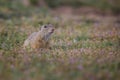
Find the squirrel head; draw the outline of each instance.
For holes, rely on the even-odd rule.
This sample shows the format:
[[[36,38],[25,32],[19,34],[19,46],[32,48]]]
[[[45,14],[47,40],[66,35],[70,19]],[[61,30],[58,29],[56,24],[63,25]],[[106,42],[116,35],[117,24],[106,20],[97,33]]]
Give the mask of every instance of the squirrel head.
[[[48,40],[51,35],[54,31],[54,26],[51,24],[47,24],[42,26],[40,31],[42,35],[43,39]]]

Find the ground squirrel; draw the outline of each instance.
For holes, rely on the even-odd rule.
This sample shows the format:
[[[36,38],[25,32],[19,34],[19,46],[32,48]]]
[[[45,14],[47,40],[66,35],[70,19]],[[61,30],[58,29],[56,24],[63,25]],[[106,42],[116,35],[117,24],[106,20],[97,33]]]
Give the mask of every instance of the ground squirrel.
[[[48,25],[43,25],[39,31],[37,32],[32,33],[25,41],[23,46],[25,50],[27,48],[33,49],[37,49],[37,50],[41,48],[50,48],[49,43],[49,39],[51,35],[54,31],[54,28],[52,24],[46,24]]]

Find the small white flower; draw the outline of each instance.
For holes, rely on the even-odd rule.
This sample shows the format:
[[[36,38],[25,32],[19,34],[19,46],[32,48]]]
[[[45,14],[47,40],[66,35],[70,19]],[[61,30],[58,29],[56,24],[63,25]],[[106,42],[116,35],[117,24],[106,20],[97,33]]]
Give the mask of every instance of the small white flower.
[[[78,41],[75,39],[73,39],[73,42],[76,43]]]

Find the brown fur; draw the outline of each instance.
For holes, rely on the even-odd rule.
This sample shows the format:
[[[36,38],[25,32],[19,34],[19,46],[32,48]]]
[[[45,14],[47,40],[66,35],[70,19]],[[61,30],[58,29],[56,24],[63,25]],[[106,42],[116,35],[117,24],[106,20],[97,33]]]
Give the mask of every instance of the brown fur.
[[[49,42],[49,37],[50,37],[54,30],[53,26],[50,24],[45,26],[48,26],[46,27],[42,26],[41,30],[37,32],[32,33],[25,41],[23,46],[25,50],[27,48],[33,49],[37,49],[37,50],[41,48],[49,48],[50,47],[49,44],[50,40]]]

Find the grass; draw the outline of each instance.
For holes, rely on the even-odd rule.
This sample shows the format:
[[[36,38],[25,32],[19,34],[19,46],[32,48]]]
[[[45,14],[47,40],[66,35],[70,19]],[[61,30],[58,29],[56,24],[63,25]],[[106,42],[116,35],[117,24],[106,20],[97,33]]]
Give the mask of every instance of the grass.
[[[20,17],[14,17],[10,19],[7,19],[1,18],[0,23],[0,80],[54,80],[84,80],[88,79],[93,80],[118,80],[120,77],[119,75],[120,71],[120,56],[119,51],[120,45],[119,27],[112,25],[115,25],[113,17],[104,17],[104,21],[100,16],[97,16],[101,19],[99,23],[95,23],[90,21],[85,20],[88,16],[81,22],[79,22],[81,18],[81,16],[79,16],[75,20],[74,15],[70,15],[73,16],[69,18],[69,15],[66,19],[63,15],[56,16],[51,14],[50,13],[45,15],[44,11],[39,14],[39,10],[38,9],[38,13],[30,14],[32,16],[27,16],[23,15]],[[22,46],[24,41],[27,37],[30,34],[35,31],[39,30],[39,25],[42,25],[47,23],[51,23],[56,26],[55,27],[56,29],[54,34],[52,35],[51,42],[52,49],[50,50],[44,49],[46,50],[36,52],[32,51],[26,51],[22,49]],[[110,19],[111,23],[107,23]]]
[[[84,6],[93,7],[99,9],[103,12],[106,12],[107,10],[111,10],[112,12],[117,13],[119,14],[120,8],[119,3],[120,5],[120,2],[117,0],[113,1],[105,0],[99,0],[101,1],[95,0],[56,0],[48,1],[50,0],[45,0],[45,1],[49,7],[54,8],[61,6],[67,6],[65,5],[70,6],[71,6],[75,8],[80,8],[78,7]]]

